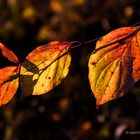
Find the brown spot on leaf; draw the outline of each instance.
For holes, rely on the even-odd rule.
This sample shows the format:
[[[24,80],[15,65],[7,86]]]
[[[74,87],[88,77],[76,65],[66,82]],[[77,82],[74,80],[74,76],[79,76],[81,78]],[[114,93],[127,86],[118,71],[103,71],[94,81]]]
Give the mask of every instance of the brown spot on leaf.
[[[94,66],[96,66],[96,62],[92,62],[90,63]]]
[[[135,60],[135,58],[136,57],[132,56],[132,60]]]

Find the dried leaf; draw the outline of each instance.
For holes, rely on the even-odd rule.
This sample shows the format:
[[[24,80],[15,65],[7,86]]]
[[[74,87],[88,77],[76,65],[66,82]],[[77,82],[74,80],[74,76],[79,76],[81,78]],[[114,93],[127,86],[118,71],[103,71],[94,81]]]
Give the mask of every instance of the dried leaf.
[[[19,76],[18,73],[18,67],[14,66],[9,66],[11,67],[7,67],[0,69],[0,106],[5,104],[9,102],[12,99],[16,92],[19,84],[18,77]]]
[[[56,86],[60,83],[63,78],[65,78],[69,70],[69,68],[71,61],[71,57],[69,53],[68,52],[69,48],[71,45],[71,43],[65,42],[60,42],[54,41],[56,42],[51,42],[50,44],[38,47],[34,50],[27,56],[25,60],[22,64],[20,73],[21,75],[20,79],[22,92],[23,96],[31,95],[38,95],[46,93],[53,89]]]
[[[16,55],[10,50],[7,48],[1,43],[0,44],[0,48],[4,57],[5,57],[10,61],[16,63],[18,63],[18,59]]]
[[[136,81],[140,79],[140,27],[138,26],[136,27],[126,27],[120,28],[111,32],[103,37],[97,42],[95,51],[90,57],[88,67],[89,65],[89,79],[92,91],[94,94],[96,98],[96,102],[97,106],[122,96],[126,94],[133,86]]]

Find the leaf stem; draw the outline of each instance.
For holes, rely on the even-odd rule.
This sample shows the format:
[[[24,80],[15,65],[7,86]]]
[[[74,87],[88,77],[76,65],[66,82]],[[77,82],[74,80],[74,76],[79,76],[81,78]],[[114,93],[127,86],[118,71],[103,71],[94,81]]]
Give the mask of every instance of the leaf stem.
[[[125,41],[127,39],[132,37],[140,31],[140,27],[138,28],[134,31],[126,36],[120,39],[107,44],[102,46],[99,48],[94,50],[92,53],[96,53],[97,51],[106,47],[112,45],[116,43]],[[96,38],[85,42],[79,41],[72,41],[71,43],[72,47],[69,48],[71,49],[79,47],[86,45],[91,44],[98,40],[100,38]],[[135,23],[137,24],[132,25],[130,26],[134,26],[140,24],[140,22]]]
[[[131,27],[140,25],[140,21],[138,22],[137,22],[131,25]]]
[[[75,41],[71,42],[72,47],[71,48],[71,49],[75,48],[86,45],[93,43],[99,39],[100,38],[96,38],[85,42],[79,41]]]

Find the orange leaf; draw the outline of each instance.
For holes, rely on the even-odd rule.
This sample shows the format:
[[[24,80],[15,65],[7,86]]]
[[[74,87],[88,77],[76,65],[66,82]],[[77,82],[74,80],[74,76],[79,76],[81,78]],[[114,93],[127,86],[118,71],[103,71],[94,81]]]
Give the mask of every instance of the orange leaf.
[[[71,43],[67,42],[62,42],[54,41],[56,42],[52,42],[46,45],[40,46],[38,47],[29,54],[24,61],[21,66],[21,73],[20,71],[21,76],[20,78],[22,93],[24,96],[31,95],[38,95],[42,94],[47,93],[60,83],[66,76],[69,70],[70,63],[71,61],[71,57],[68,51],[71,45]]]
[[[89,79],[91,87],[92,90],[96,98],[97,102],[96,101],[97,106],[122,96],[126,94],[133,86],[136,81],[140,79],[140,27],[138,26],[136,27],[126,27],[120,28],[111,32],[103,37],[97,42],[95,51],[93,53],[90,57],[88,67],[89,65]]]
[[[4,57],[5,57],[10,61],[16,63],[18,63],[18,59],[16,55],[10,50],[7,48],[1,43],[0,44],[0,48]]]
[[[7,67],[0,69],[0,106],[5,104],[9,102],[13,97],[17,90],[19,83],[18,78],[19,80],[18,75],[18,67],[14,66],[9,66],[11,67]]]

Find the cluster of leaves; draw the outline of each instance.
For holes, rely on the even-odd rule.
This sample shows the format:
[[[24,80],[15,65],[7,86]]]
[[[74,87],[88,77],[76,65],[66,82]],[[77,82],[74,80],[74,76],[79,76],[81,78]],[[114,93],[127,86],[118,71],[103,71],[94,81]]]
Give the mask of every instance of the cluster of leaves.
[[[134,83],[140,79],[140,26],[135,26],[133,27],[125,27],[117,29],[100,38],[96,45],[95,49],[90,56],[88,65],[89,67],[89,79],[91,88],[96,98],[96,103],[97,107],[107,102],[122,96],[124,95],[133,87]],[[55,41],[46,45],[40,46],[34,50],[26,57],[24,61],[16,66],[11,66],[0,69],[0,105],[8,103],[12,98],[16,92],[20,82],[20,84],[23,98],[30,95],[40,95],[46,93],[50,91],[62,81],[66,77],[68,73],[71,60],[70,50],[75,47],[72,42],[63,42]],[[0,47],[3,55],[11,61],[18,64],[18,59],[16,55],[12,51],[8,49],[2,44],[0,44]],[[86,44],[81,42],[80,42],[79,46]]]
[[[48,92],[53,88],[60,83],[61,79],[63,79],[67,74],[70,63],[71,58],[69,54],[66,54],[70,46],[70,44],[66,42],[61,42],[63,43],[57,42],[52,42],[52,43],[42,46],[38,47],[27,56],[24,62],[19,64],[18,66],[14,66],[6,67],[0,70],[1,80],[1,88],[0,86],[1,91],[0,104],[2,105],[7,103],[13,97],[16,92],[20,81],[21,88],[23,93],[22,96],[33,95],[37,95],[42,94]],[[2,44],[0,44],[2,49],[2,54],[6,57],[11,61],[15,63],[18,63],[18,59],[14,53],[9,50]]]

